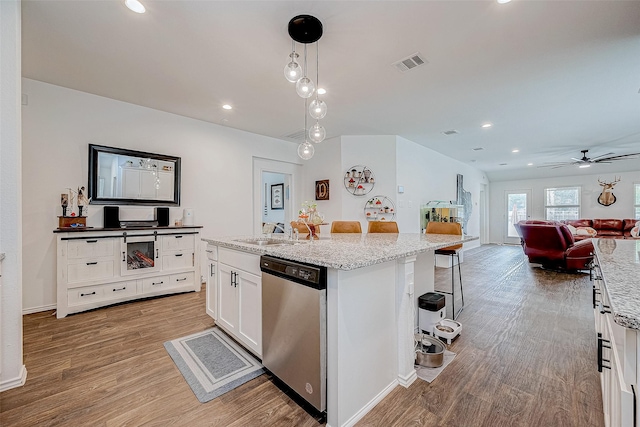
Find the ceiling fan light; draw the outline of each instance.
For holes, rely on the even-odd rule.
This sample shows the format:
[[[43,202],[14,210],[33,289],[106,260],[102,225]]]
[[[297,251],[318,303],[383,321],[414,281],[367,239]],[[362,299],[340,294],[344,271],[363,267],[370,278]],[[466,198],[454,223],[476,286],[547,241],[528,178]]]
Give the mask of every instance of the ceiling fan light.
[[[588,164],[582,164],[584,165],[579,165],[579,168],[588,168],[592,165]]]

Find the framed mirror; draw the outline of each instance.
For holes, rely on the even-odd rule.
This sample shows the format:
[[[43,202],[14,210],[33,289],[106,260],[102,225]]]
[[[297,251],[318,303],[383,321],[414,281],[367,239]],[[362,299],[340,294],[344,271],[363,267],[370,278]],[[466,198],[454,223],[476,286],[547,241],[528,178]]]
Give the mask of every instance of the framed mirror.
[[[89,144],[89,164],[88,195],[92,204],[139,205],[150,205],[163,206],[180,204],[180,185],[181,161],[180,157],[171,156]]]

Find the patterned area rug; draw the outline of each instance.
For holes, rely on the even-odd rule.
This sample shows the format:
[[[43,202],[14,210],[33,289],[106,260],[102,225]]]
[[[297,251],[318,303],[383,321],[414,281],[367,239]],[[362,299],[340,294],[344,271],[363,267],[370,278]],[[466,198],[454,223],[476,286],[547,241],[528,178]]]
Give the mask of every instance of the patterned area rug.
[[[200,402],[205,403],[264,373],[264,368],[256,359],[217,328],[213,328],[202,332],[163,343],[165,348]]]

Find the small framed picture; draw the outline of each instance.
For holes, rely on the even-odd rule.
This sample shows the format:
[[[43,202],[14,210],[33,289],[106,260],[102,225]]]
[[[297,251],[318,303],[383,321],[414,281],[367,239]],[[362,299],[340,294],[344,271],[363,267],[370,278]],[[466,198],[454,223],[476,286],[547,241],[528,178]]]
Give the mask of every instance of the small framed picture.
[[[329,179],[325,180],[316,181],[315,192],[316,200],[329,200]]]
[[[284,209],[284,183],[277,184],[271,185],[271,209],[273,210],[280,209]]]

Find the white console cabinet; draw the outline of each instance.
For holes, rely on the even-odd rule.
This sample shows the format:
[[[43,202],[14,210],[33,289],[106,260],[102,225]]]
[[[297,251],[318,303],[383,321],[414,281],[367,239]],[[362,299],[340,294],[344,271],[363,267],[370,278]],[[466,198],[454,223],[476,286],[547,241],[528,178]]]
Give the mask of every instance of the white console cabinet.
[[[220,247],[218,251],[218,290],[217,294],[218,304],[216,324],[233,336],[259,357],[262,355],[262,285],[259,261],[259,255],[233,250]]]
[[[62,318],[69,314],[136,299],[166,294],[200,290],[200,227],[167,227],[101,231],[100,229],[92,229],[68,231],[56,230],[57,238],[57,317]]]

